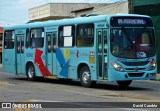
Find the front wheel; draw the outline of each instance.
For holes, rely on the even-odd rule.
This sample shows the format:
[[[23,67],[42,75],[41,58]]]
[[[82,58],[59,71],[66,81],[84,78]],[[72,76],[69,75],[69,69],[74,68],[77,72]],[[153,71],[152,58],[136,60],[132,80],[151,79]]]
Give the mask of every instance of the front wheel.
[[[35,69],[33,64],[29,64],[27,67],[27,71],[26,72],[28,80],[32,80],[31,81],[35,80],[36,76],[35,75]]]
[[[80,80],[81,84],[85,87],[91,87],[92,84],[90,71],[88,67],[87,66],[83,66],[80,71]]]
[[[122,87],[128,87],[132,82],[132,80],[128,80],[126,81],[117,81],[118,85]]]

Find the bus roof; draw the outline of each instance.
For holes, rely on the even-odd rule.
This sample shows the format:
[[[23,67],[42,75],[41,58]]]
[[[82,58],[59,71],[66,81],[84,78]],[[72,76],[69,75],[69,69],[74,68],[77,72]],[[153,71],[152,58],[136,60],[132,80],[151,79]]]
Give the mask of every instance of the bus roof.
[[[16,25],[8,26],[4,27],[4,30],[8,30],[21,29],[29,28],[44,27],[52,26],[67,25],[78,24],[91,23],[95,22],[106,21],[107,18],[108,20],[112,17],[121,16],[127,16],[142,17],[147,17],[151,18],[150,17],[145,15],[131,14],[112,14],[110,15],[101,15],[93,16],[81,17],[73,18],[58,20],[52,20],[41,22],[25,23],[27,24]]]

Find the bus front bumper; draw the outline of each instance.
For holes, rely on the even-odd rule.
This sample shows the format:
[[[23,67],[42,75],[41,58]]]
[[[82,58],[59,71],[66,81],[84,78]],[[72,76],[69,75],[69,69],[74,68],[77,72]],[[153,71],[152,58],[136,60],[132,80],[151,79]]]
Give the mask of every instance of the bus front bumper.
[[[149,71],[141,71],[127,72],[123,71],[125,72],[116,71],[115,69],[109,69],[108,72],[108,80],[111,81],[118,81],[133,80],[156,80],[156,71],[157,73],[156,69]]]

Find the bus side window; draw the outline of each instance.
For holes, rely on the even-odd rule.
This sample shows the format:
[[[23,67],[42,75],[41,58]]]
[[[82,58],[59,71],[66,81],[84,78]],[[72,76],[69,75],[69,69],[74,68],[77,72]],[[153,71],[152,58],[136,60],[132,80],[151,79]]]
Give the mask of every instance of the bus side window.
[[[27,49],[30,45],[30,38],[29,33],[29,29],[27,29],[26,32],[26,47]]]
[[[42,28],[37,28],[35,29],[31,29],[30,36],[30,47],[33,48],[42,48],[44,45],[44,29]]]
[[[77,25],[76,33],[77,33],[76,45],[79,47],[83,47],[81,46],[88,47],[92,47],[94,44],[94,25],[92,24],[83,24],[81,25]]]
[[[142,35],[142,44],[150,44],[150,41],[148,32],[144,32]]]
[[[14,47],[14,43],[15,35],[13,30],[9,30],[11,31],[7,31],[5,32],[4,41],[4,48],[7,49],[13,49]]]
[[[60,26],[58,32],[58,46],[61,47],[71,47],[75,45],[75,26],[73,25],[71,26]]]

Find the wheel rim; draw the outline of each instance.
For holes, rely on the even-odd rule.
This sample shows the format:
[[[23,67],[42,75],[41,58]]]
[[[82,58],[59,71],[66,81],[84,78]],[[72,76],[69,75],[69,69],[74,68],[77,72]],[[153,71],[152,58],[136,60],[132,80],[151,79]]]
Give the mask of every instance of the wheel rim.
[[[85,71],[84,73],[83,71],[82,78],[83,81],[86,85],[90,80],[90,76],[89,72]]]
[[[30,77],[31,79],[34,75],[34,72],[33,67],[29,67],[28,72],[29,79]]]

